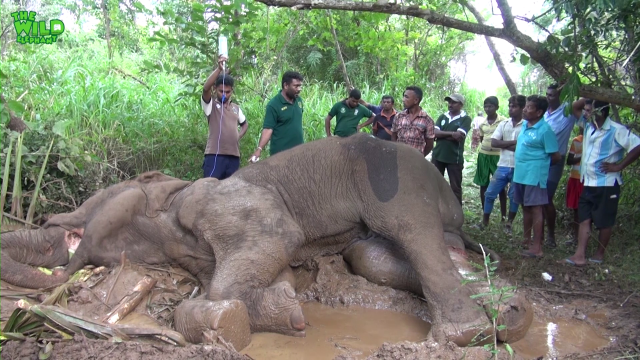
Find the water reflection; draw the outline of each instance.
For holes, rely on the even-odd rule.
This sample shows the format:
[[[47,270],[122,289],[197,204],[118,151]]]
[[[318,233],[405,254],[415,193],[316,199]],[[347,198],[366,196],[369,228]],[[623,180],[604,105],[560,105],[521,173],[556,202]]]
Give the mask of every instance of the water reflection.
[[[582,321],[558,319],[553,321],[535,319],[525,337],[519,341],[510,345],[516,352],[516,353],[526,359],[535,359],[543,356],[546,358],[557,358],[573,353],[586,353],[608,345],[610,340],[598,334],[593,327]]]

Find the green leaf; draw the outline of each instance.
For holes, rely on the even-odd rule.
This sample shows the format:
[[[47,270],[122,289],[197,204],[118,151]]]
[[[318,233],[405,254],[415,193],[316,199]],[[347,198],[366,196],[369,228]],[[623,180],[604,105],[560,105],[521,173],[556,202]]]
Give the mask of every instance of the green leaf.
[[[519,60],[521,65],[525,66],[529,63],[530,59],[530,57],[529,56],[525,54],[521,54]]]
[[[64,121],[60,121],[56,122],[52,129],[52,132],[57,135],[64,137],[66,129],[70,122],[66,120],[62,120]]]
[[[504,344],[505,348],[510,355],[512,356],[514,355],[514,351],[508,343],[506,343]]]
[[[0,69],[0,78],[3,79],[7,80],[9,79],[7,75],[3,72]]]
[[[71,171],[67,166],[61,159],[57,164],[57,168],[61,171],[68,174],[71,174]]]
[[[205,10],[204,5],[203,5],[199,3],[195,2],[193,3],[192,4],[192,10],[195,11],[199,12],[200,14],[204,13]]]
[[[25,110],[24,106],[20,103],[14,100],[10,100],[9,99],[8,104],[9,109],[17,113],[23,113]]]

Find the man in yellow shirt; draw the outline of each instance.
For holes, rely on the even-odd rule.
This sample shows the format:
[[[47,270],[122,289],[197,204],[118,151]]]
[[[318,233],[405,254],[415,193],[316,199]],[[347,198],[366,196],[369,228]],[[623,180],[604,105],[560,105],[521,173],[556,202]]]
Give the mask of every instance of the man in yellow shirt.
[[[478,130],[480,141],[480,148],[477,159],[477,167],[473,182],[480,187],[480,193],[482,208],[484,210],[485,197],[485,193],[489,185],[492,176],[496,171],[498,162],[500,158],[500,149],[491,146],[492,135],[500,123],[506,119],[496,113],[499,108],[498,97],[490,96],[484,100],[484,109],[487,116],[480,124]],[[503,189],[499,194],[501,208],[502,220],[506,219],[506,191]]]

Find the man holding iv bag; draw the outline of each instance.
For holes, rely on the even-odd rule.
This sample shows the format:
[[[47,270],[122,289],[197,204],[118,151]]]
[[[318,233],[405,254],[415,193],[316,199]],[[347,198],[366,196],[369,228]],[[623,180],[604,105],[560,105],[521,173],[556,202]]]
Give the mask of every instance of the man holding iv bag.
[[[225,64],[228,59],[227,40],[225,36],[219,36],[219,54],[217,66],[204,83],[201,101],[201,105],[208,122],[208,136],[203,165],[203,177],[212,177],[222,180],[227,178],[239,169],[240,162],[239,141],[246,133],[248,126],[245,116],[238,105],[231,102],[234,85],[234,79],[225,73]],[[212,99],[212,92],[216,94]],[[237,130],[240,125],[240,132]]]

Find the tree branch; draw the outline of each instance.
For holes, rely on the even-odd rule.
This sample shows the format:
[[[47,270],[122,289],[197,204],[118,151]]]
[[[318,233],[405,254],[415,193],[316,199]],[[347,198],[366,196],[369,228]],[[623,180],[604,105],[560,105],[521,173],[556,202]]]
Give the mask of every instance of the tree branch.
[[[467,32],[501,38],[508,40],[502,29],[486,25],[482,25],[449,17],[433,11],[425,9],[421,9],[416,5],[406,6],[388,3],[384,5],[378,3],[354,1],[330,0],[256,0],[259,2],[269,6],[296,8],[296,10],[307,9],[323,9],[353,11],[364,11],[382,13],[411,16],[423,19],[432,24],[439,25]]]
[[[518,94],[517,88],[515,84],[509,75],[504,64],[500,55],[493,41],[490,36],[484,36],[488,47],[493,56],[496,66],[504,81],[511,95],[515,95]],[[463,0],[462,3],[474,16],[479,24],[484,25],[484,20],[482,16],[478,10],[471,4],[467,1]]]
[[[549,75],[556,81],[561,84],[565,82],[569,75],[566,64],[560,57],[546,49],[542,44],[537,42],[517,29],[511,10],[506,0],[496,0],[501,12],[505,27],[501,28],[460,20],[430,10],[422,9],[417,5],[406,6],[382,1],[370,2],[333,0],[256,0],[259,2],[271,6],[293,8],[297,10],[304,9],[328,9],[348,11],[359,11],[403,15],[424,19],[431,24],[459,30],[476,34],[504,39],[513,45],[523,50],[529,54],[530,58],[540,64]],[[607,101],[611,103],[629,107],[640,112],[640,99],[634,98],[632,94],[621,91],[597,87],[592,85],[585,85],[580,87],[580,95],[597,100]]]

